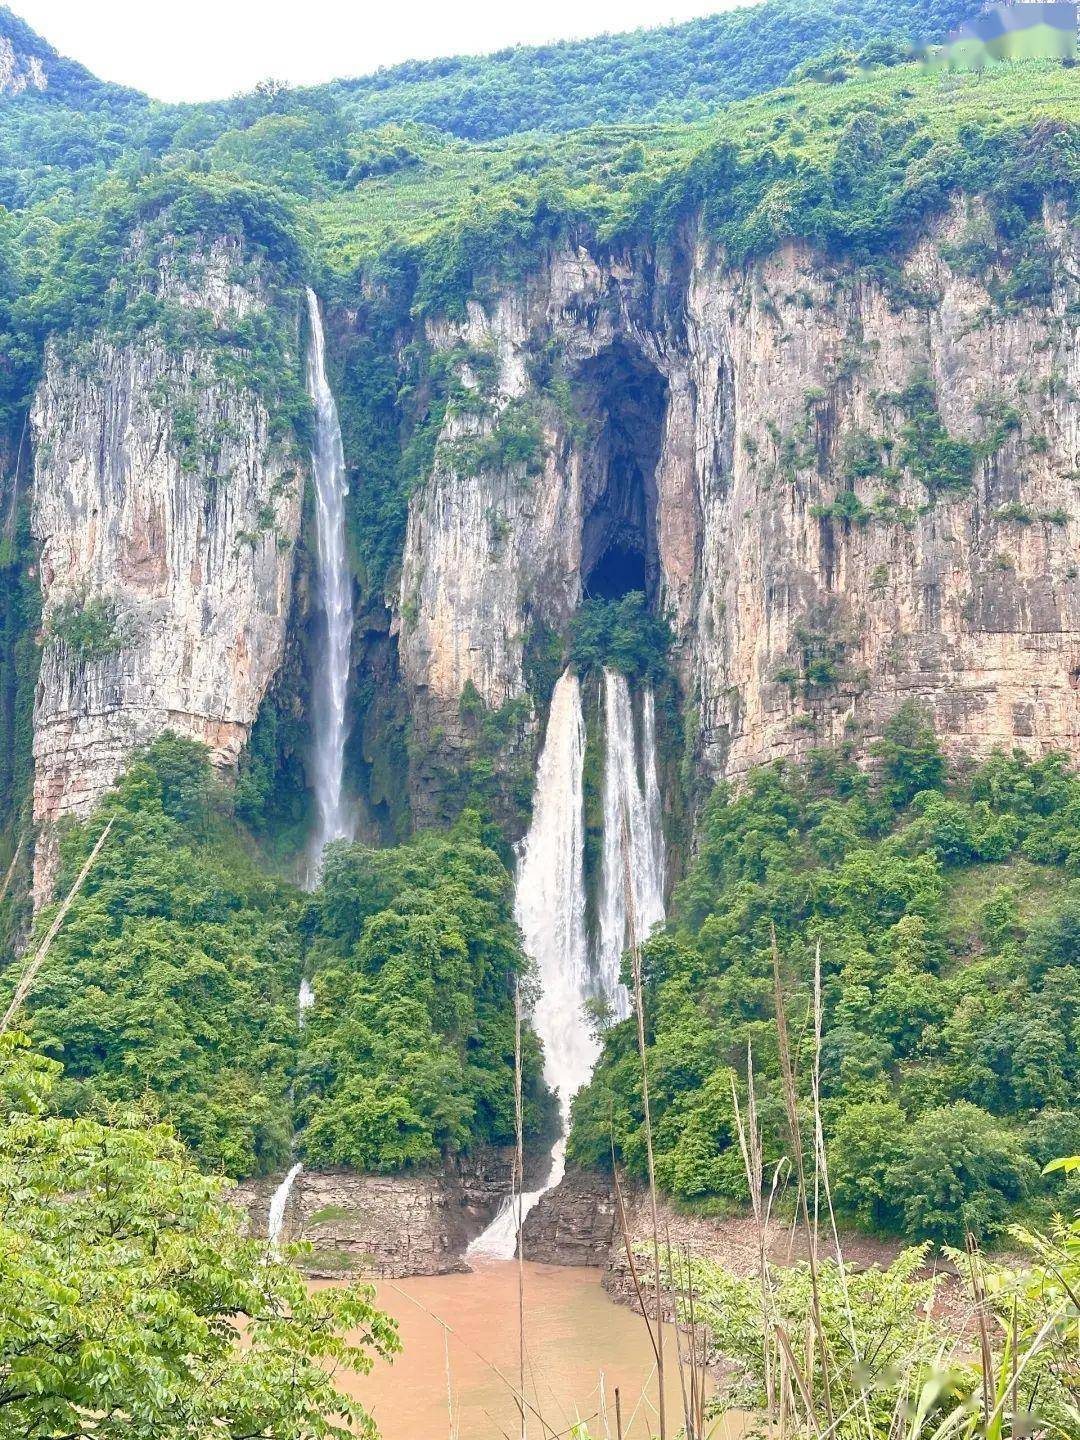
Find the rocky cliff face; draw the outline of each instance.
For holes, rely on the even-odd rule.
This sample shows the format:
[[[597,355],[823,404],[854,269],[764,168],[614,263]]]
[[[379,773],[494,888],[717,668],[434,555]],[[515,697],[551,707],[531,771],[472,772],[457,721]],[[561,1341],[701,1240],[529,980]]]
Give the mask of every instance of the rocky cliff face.
[[[170,345],[152,330],[125,342],[101,336],[74,351],[50,347],[31,417],[36,453],[33,530],[40,543],[44,649],[36,699],[34,817],[44,832],[38,848],[36,890],[39,901],[49,886],[53,852],[47,829],[61,816],[85,817],[133,749],[168,728],[206,742],[219,765],[234,764],[282,654],[305,471],[291,443],[273,439],[270,413],[258,394],[218,364],[214,345]],[[198,312],[213,335],[271,303],[256,266],[246,264],[239,242],[220,240],[182,268],[165,262],[149,284],[155,298],[174,311]]]
[[[351,1273],[394,1277],[456,1273],[469,1269],[464,1255],[468,1244],[493,1218],[506,1192],[513,1165],[513,1150],[481,1147],[474,1154],[448,1162],[443,1170],[389,1175],[360,1175],[348,1171],[300,1172],[290,1192],[283,1222],[283,1240],[309,1240],[313,1250],[300,1261],[309,1274],[333,1277]],[[252,1234],[266,1234],[270,1201],[280,1177],[267,1177],[242,1183],[236,1197],[247,1214]],[[545,1159],[536,1155],[526,1162],[527,1182],[534,1183]]]
[[[476,403],[450,408],[431,477],[412,500],[399,603],[401,663],[420,727],[450,746],[460,740],[459,696],[468,681],[493,708],[525,691],[528,635],[540,623],[563,629],[585,587],[647,586],[673,619],[683,685],[700,718],[699,750],[712,774],[738,775],[755,764],[846,737],[865,749],[906,697],[923,704],[954,755],[982,755],[998,745],[1076,750],[1080,734],[1080,348],[1077,343],[1080,237],[1053,212],[1046,213],[1049,293],[1025,305],[1002,305],[992,294],[993,267],[975,276],[958,258],[983,225],[978,204],[964,202],[922,242],[890,285],[793,245],[754,267],[733,267],[692,233],[671,261],[567,249],[554,254],[531,281],[470,307],[466,323],[431,329]],[[529,464],[511,443],[526,417],[542,430],[542,446]]]
[[[44,91],[49,84],[44,64],[38,55],[20,52],[7,35],[0,35],[0,95],[16,96],[28,90]]]

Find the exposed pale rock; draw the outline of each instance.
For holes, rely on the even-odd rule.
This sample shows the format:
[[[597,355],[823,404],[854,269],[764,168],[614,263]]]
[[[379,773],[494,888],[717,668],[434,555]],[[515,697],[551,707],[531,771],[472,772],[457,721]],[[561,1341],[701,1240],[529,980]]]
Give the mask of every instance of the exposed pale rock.
[[[310,1273],[333,1276],[348,1273],[396,1277],[460,1272],[468,1268],[464,1258],[467,1245],[493,1217],[507,1190],[513,1163],[512,1149],[480,1147],[476,1154],[449,1161],[443,1169],[391,1175],[364,1175],[346,1171],[301,1171],[290,1192],[283,1223],[283,1239],[311,1241],[313,1253],[302,1262]],[[236,1192],[255,1234],[266,1234],[269,1202],[278,1178],[269,1177],[243,1183]],[[526,1180],[531,1183],[543,1157],[529,1157]]]
[[[18,96],[27,90],[44,91],[48,85],[48,79],[41,60],[38,56],[18,53],[9,37],[0,35],[0,95]]]
[[[34,819],[45,829],[37,852],[36,897],[47,894],[54,850],[47,830],[61,816],[85,817],[134,749],[168,728],[206,742],[217,765],[234,764],[283,651],[304,472],[295,452],[272,439],[266,406],[254,392],[215,373],[212,354],[203,350],[171,351],[150,334],[125,344],[101,337],[71,355],[51,345],[31,415],[36,452],[33,528],[40,545],[45,641],[34,713]],[[156,291],[172,303],[208,309],[219,324],[269,303],[256,282],[237,283],[239,248],[222,239],[182,279],[166,266],[158,277]],[[100,658],[85,660],[49,628],[61,607],[78,609],[89,601],[106,607],[115,617],[115,649]]]
[[[530,626],[542,622],[563,630],[579,600],[592,515],[625,458],[604,453],[613,360],[653,372],[665,388],[647,544],[655,546],[659,595],[674,622],[682,680],[701,717],[700,749],[712,773],[738,775],[757,763],[848,737],[865,750],[906,697],[925,705],[952,754],[978,756],[1015,743],[1032,753],[1080,747],[1080,349],[1077,320],[1080,239],[1056,212],[1046,214],[1055,283],[1048,306],[996,308],[983,280],[953,272],[942,253],[979,214],[964,201],[904,262],[907,296],[794,244],[756,265],[734,267],[693,234],[667,263],[645,253],[614,257],[570,247],[556,253],[528,280],[429,332],[436,347],[487,346],[498,358],[494,414],[523,399],[543,417],[546,446],[542,472],[528,476],[522,466],[464,474],[457,460],[463,430],[491,433],[497,419],[451,415],[440,440],[433,474],[411,501],[399,603],[402,669],[421,728],[451,747],[460,743],[455,715],[467,680],[492,707],[525,689],[523,654]],[[969,489],[933,498],[914,476],[858,478],[855,490],[867,508],[888,493],[894,512],[855,522],[818,515],[846,485],[847,456],[862,433],[886,442],[895,464],[907,419],[894,399],[922,371],[933,384],[942,421],[953,438],[985,443],[1006,406],[1021,418],[976,465]],[[586,416],[584,431],[532,386],[530,361],[556,346]],[[806,683],[807,650],[831,649],[834,673],[820,684]]]

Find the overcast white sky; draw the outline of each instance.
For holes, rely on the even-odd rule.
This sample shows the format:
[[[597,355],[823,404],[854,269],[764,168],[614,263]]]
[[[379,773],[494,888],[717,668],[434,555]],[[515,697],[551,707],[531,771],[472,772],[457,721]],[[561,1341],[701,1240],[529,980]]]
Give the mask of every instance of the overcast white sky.
[[[359,74],[406,59],[489,51],[514,43],[540,43],[681,20],[729,9],[751,0],[537,0],[521,5],[508,0],[417,0],[8,0],[12,8],[62,53],[81,62],[101,78],[134,86],[164,100],[220,99],[270,77],[299,85]]]

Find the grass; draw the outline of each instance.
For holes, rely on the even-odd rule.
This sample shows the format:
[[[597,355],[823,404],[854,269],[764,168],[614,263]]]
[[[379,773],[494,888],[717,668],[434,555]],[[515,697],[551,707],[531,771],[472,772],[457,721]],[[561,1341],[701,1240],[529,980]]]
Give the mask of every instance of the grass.
[[[767,151],[810,168],[826,164],[834,155],[852,117],[866,114],[907,128],[914,143],[912,164],[933,144],[956,142],[968,125],[989,136],[1046,119],[1076,120],[1080,98],[1079,73],[1049,62],[1030,61],[1003,66],[980,73],[945,74],[910,65],[858,74],[839,85],[805,82],[731,105],[708,120],[687,123],[606,125],[556,136],[520,135],[478,145],[442,138],[416,127],[408,132],[421,163],[390,175],[369,177],[353,190],[311,205],[326,265],[341,275],[395,245],[424,245],[446,228],[480,216],[497,192],[530,185],[540,175],[564,188],[568,204],[591,218],[601,236],[620,231],[650,187],[687,169],[694,159],[719,143],[730,143],[748,160]],[[640,164],[625,169],[628,147],[641,146]]]
[[[999,863],[986,863],[950,872],[947,899],[946,937],[954,960],[949,969],[983,949],[979,934],[981,913],[988,900],[999,887],[1008,887],[1016,896],[1020,923],[1025,930],[1051,906],[1060,893],[1061,874],[1052,867],[1035,864],[1022,858]]]

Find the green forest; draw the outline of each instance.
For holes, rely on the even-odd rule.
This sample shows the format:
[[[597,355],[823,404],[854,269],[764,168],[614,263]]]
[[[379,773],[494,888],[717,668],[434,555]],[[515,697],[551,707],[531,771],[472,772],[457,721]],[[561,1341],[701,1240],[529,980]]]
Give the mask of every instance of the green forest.
[[[878,285],[885,302],[934,326],[936,297],[901,269],[905,256],[959,197],[978,197],[980,219],[942,253],[953,275],[983,280],[994,316],[1048,315],[1056,283],[1049,224],[1075,225],[1080,209],[1080,82],[1073,64],[1037,59],[954,73],[924,56],[980,7],[967,0],[770,0],[681,25],[404,65],[295,90],[273,81],[218,103],[168,104],[99,80],[0,6],[0,41],[45,67],[49,85],[0,96],[0,1011],[0,1199],[0,1432],[33,1440],[377,1439],[377,1422],[332,1379],[394,1357],[399,1335],[366,1283],[312,1290],[303,1275],[313,1247],[267,1245],[229,1200],[235,1181],[266,1187],[298,1164],[316,1173],[427,1177],[493,1154],[544,1159],[560,1132],[560,1105],[531,1016],[542,990],[514,896],[553,689],[566,669],[582,681],[581,818],[586,925],[596,927],[605,822],[603,672],[624,675],[638,715],[654,695],[669,889],[666,922],[622,957],[622,978],[641,1008],[620,1021],[597,995],[586,1005],[600,1059],[573,1103],[566,1148],[571,1170],[649,1194],[690,1222],[809,1216],[891,1247],[892,1269],[791,1265],[733,1277],[702,1256],[642,1256],[682,1324],[684,1305],[737,1362],[738,1405],[799,1420],[779,1440],[1067,1440],[1080,1432],[1080,1304],[1080,771],[1075,753],[1001,749],[978,762],[957,756],[920,702],[897,700],[873,745],[817,745],[727,781],[705,766],[685,652],[653,582],[615,597],[584,593],[564,631],[533,623],[521,643],[525,693],[488,706],[471,680],[426,732],[410,709],[400,656],[419,601],[399,592],[410,503],[448,456],[460,484],[504,471],[526,492],[552,461],[549,417],[576,443],[595,422],[557,344],[527,357],[528,394],[497,409],[495,349],[444,338],[559,249],[648,256],[650,277],[684,273],[693,245],[747,275],[788,241],[813,247],[838,286]],[[285,654],[233,772],[216,769],[209,746],[168,729],[136,748],[92,814],[57,821],[58,867],[34,912],[34,712],[43,656],[67,655],[75,677],[125,662],[125,631],[109,599],[79,592],[43,614],[31,410],[50,354],[93,379],[105,347],[162,348],[191,383],[156,395],[180,469],[209,504],[229,488],[197,419],[199,397],[225,380],[265,407],[265,451],[306,475],[316,419],[305,364],[304,286],[323,302],[347,485],[344,530],[354,615],[345,785],[362,803],[361,840],[338,840],[305,872],[313,818],[310,767],[315,499],[307,479]],[[912,476],[929,513],[964,495],[1022,427],[1017,409],[988,403],[976,440],[956,438],[936,379],[916,369],[906,389],[872,398],[895,418],[895,440],[859,435],[814,522],[845,539],[898,517],[890,486]],[[963,1356],[942,1362],[937,1263],[996,1318],[992,1343],[965,1320]],[[221,243],[230,284],[261,296],[242,313],[180,303]],[[838,670],[827,647],[776,683],[829,687]],[[997,517],[1059,530],[1069,517],[1015,502]],[[503,558],[505,520],[485,511],[493,563]],[[797,437],[774,437],[794,482]],[[1080,299],[1052,313],[1057,332],[1075,322]],[[855,493],[870,478],[886,487],[872,505]],[[274,548],[273,509],[257,521]]]

